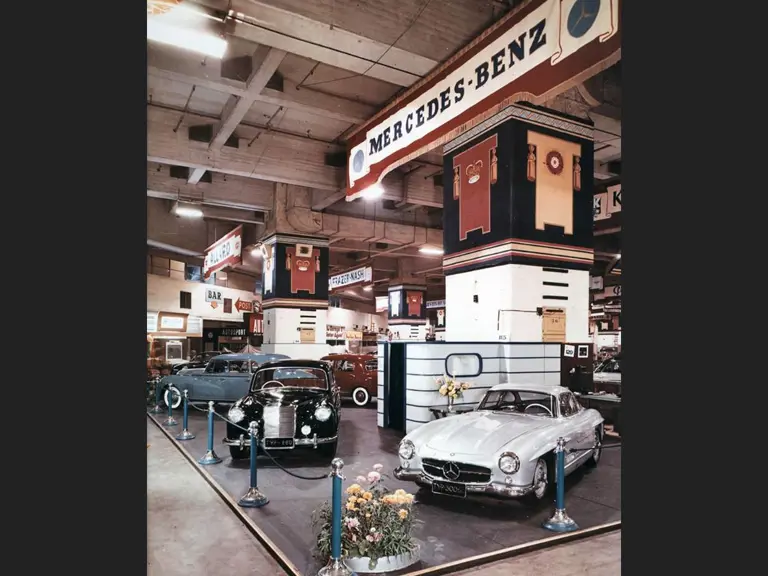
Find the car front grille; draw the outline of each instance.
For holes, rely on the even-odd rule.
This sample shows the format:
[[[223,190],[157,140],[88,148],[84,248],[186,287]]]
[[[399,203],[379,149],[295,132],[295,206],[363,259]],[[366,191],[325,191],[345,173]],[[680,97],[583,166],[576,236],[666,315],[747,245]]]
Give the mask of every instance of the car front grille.
[[[434,478],[442,479],[453,482],[464,483],[488,483],[491,479],[491,470],[487,467],[455,462],[450,462],[459,468],[459,477],[454,479],[446,477],[443,470],[448,461],[426,458],[422,459],[423,468],[425,473]]]
[[[294,438],[296,417],[296,412],[295,407],[289,406],[266,406],[263,413],[264,423],[264,438]]]

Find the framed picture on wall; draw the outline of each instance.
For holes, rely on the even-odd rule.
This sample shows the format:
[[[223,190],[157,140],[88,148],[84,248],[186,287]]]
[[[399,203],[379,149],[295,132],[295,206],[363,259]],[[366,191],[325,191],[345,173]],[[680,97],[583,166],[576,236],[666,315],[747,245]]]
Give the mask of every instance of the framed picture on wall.
[[[578,358],[587,358],[589,354],[589,346],[587,345],[578,345]]]

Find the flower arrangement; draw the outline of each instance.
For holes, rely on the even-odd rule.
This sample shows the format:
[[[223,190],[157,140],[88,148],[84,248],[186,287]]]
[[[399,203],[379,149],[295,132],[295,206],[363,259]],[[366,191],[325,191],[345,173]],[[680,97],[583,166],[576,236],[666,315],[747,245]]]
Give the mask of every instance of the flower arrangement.
[[[442,376],[436,379],[436,383],[438,387],[439,395],[448,397],[450,401],[454,401],[462,396],[464,391],[468,390],[470,388],[470,384],[466,382],[459,382],[453,378],[448,376]]]
[[[355,483],[345,489],[346,501],[342,503],[342,528],[341,537],[342,557],[370,558],[370,567],[372,571],[380,558],[406,554],[414,552],[417,545],[411,534],[415,521],[413,515],[414,496],[401,489],[391,492],[382,484],[382,464],[376,464],[366,476],[358,476]],[[331,505],[327,502],[313,513],[313,524],[320,529],[317,538],[317,549],[322,558],[329,558],[331,550],[331,522],[332,514]]]

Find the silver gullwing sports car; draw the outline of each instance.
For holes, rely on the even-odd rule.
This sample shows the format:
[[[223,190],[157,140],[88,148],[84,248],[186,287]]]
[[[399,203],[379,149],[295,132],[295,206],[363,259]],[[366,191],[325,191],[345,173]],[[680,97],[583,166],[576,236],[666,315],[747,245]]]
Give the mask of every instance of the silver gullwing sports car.
[[[489,389],[474,411],[432,421],[405,435],[399,446],[400,466],[394,470],[395,477],[401,480],[413,481],[437,494],[464,498],[471,493],[506,498],[522,498],[533,501],[541,500],[555,482],[555,448],[559,437],[566,439],[565,470],[567,475],[585,463],[596,465],[600,459],[603,434],[603,418],[595,409],[584,409],[569,389],[558,386],[534,384],[500,384]],[[568,452],[573,448],[582,449],[575,452]]]

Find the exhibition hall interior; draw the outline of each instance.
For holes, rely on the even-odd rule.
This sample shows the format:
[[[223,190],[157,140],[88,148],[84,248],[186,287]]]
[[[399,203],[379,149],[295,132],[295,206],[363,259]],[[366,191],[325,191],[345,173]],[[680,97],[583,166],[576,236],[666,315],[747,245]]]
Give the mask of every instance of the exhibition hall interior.
[[[619,574],[621,569],[621,335],[621,0],[147,0],[147,248],[146,253],[147,573],[156,576],[238,573],[307,575],[396,574]]]

